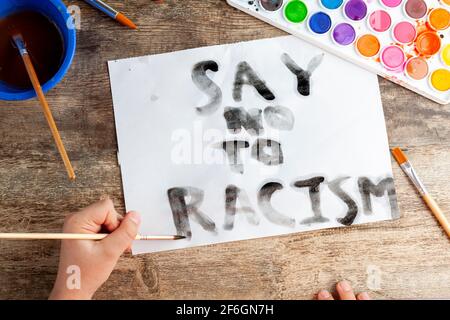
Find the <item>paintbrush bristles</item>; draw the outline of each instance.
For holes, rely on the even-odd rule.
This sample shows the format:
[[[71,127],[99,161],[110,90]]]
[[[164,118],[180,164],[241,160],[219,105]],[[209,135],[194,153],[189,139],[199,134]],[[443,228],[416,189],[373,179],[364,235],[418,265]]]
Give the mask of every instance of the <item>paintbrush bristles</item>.
[[[21,49],[25,48],[25,46],[23,38],[21,34],[19,33],[13,33],[11,36],[11,37],[16,48]]]

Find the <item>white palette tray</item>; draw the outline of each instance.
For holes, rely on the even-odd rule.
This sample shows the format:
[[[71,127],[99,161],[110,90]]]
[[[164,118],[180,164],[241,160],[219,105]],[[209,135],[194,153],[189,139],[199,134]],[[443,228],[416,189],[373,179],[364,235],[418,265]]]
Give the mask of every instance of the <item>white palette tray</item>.
[[[344,0],[342,5],[335,9],[326,9],[320,0],[302,0],[308,10],[306,18],[301,23],[292,23],[287,20],[284,13],[286,5],[290,2],[299,0],[285,0],[280,8],[274,11],[267,11],[261,5],[261,0],[227,0],[230,5],[287,32],[311,43],[344,59],[354,63],[369,71],[377,74],[441,104],[450,104],[450,88],[438,90],[431,85],[431,78],[434,71],[441,70],[441,81],[443,73],[446,83],[447,71],[450,76],[450,69],[443,57],[443,50],[450,45],[450,27],[443,30],[433,30],[427,22],[430,11],[435,8],[449,9],[446,4],[437,0],[425,0],[427,7],[427,13],[423,18],[414,19],[406,14],[405,5],[408,0],[401,0],[401,4],[393,8],[386,7],[380,0],[364,0],[367,7],[367,15],[359,21],[354,21],[347,17],[344,8],[349,0]],[[435,33],[440,39],[441,43],[439,51],[431,56],[425,56],[417,52],[416,47],[418,41],[417,36],[413,42],[404,45],[394,39],[393,30],[396,24],[403,21],[407,21],[414,25],[418,36],[424,32]],[[385,47],[396,45],[405,52],[405,62],[402,67],[395,71],[388,70],[381,62],[381,56]],[[376,55],[370,58],[364,57],[358,52],[356,43],[361,35],[372,34],[378,38],[380,45],[380,49]],[[355,41],[351,44],[343,46],[336,43],[333,38],[333,30],[336,25],[342,23],[348,23],[353,26],[356,32]],[[420,57],[427,62],[429,71],[423,79],[417,80],[409,76],[405,66],[408,60],[413,57]],[[371,13],[378,10],[383,10],[391,16],[391,25],[385,32],[378,32],[371,28],[369,21]],[[319,11],[327,14],[331,19],[331,27],[327,32],[320,34],[313,32],[310,27],[310,17]],[[436,79],[437,73],[432,78]]]

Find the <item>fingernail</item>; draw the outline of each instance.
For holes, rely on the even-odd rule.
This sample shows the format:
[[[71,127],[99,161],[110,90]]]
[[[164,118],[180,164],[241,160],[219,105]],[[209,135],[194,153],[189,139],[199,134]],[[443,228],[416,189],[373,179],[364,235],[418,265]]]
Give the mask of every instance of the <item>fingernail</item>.
[[[109,195],[105,194],[100,197],[100,201],[106,200],[110,199]]]
[[[128,213],[129,220],[130,218],[135,224],[139,225],[141,221],[141,218],[139,213],[134,211],[132,211]]]
[[[367,292],[363,292],[359,294],[359,299],[362,300],[371,300],[370,297]]]
[[[352,289],[349,283],[350,282],[348,282],[344,280],[343,282],[342,280],[339,284],[342,290],[346,291],[347,292],[351,291]]]
[[[328,299],[330,297],[330,293],[326,290],[322,290],[318,293],[318,297],[322,299]]]

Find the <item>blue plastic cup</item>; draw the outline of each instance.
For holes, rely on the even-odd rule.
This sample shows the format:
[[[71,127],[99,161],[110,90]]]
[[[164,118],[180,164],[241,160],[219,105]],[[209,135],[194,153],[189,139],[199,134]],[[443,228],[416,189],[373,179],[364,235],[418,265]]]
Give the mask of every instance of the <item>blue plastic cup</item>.
[[[76,29],[71,27],[71,17],[64,3],[60,0],[0,0],[0,19],[19,11],[28,10],[37,11],[45,16],[56,25],[62,35],[64,46],[64,58],[61,66],[58,71],[49,81],[42,85],[42,88],[45,93],[55,87],[63,78],[69,69],[75,55],[76,41]],[[13,101],[30,99],[36,97],[36,93],[33,89],[27,90],[20,90],[0,81],[0,100],[6,100]]]

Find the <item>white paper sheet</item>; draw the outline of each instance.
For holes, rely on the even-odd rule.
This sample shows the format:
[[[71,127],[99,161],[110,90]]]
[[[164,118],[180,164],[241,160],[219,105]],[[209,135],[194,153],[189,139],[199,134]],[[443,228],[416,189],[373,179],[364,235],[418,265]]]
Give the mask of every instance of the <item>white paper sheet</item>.
[[[119,149],[118,158],[121,166],[126,209],[140,211],[143,219],[140,233],[153,235],[192,234],[188,240],[134,242],[133,253],[155,252],[223,242],[271,236],[304,231],[392,219],[399,216],[392,176],[387,137],[377,77],[296,38],[287,36],[277,38],[202,48],[108,62],[109,66]],[[250,109],[259,107],[264,130],[257,135],[244,129],[237,133],[228,130],[224,115],[225,107]],[[193,80],[193,67],[204,60],[217,63],[218,71],[208,70],[205,75],[220,87],[221,99],[214,113],[201,114],[196,110],[211,101],[211,97],[201,89],[201,80]],[[243,74],[242,101],[237,101],[233,95],[238,65],[249,66],[266,85],[276,99],[263,92],[265,99],[253,86],[246,84],[249,74]],[[285,64],[286,54],[305,72],[310,68],[310,95],[297,91],[297,77]],[[246,140],[249,147],[240,149],[241,167],[235,166],[220,147],[223,141]],[[262,153],[283,151],[282,164],[266,165],[251,154],[252,148]],[[281,144],[281,148],[256,148],[257,138],[264,138]],[[195,212],[182,207],[183,201],[187,205],[194,203],[204,216],[202,228]],[[324,181],[316,187],[301,187],[300,181],[322,177]],[[289,117],[272,117],[285,109],[296,120],[291,130],[287,130]],[[168,196],[169,189],[174,200],[171,207]],[[346,220],[338,220],[349,213]],[[211,62],[200,65],[214,66]],[[233,200],[237,192],[236,207]],[[190,187],[188,191],[179,188]]]

